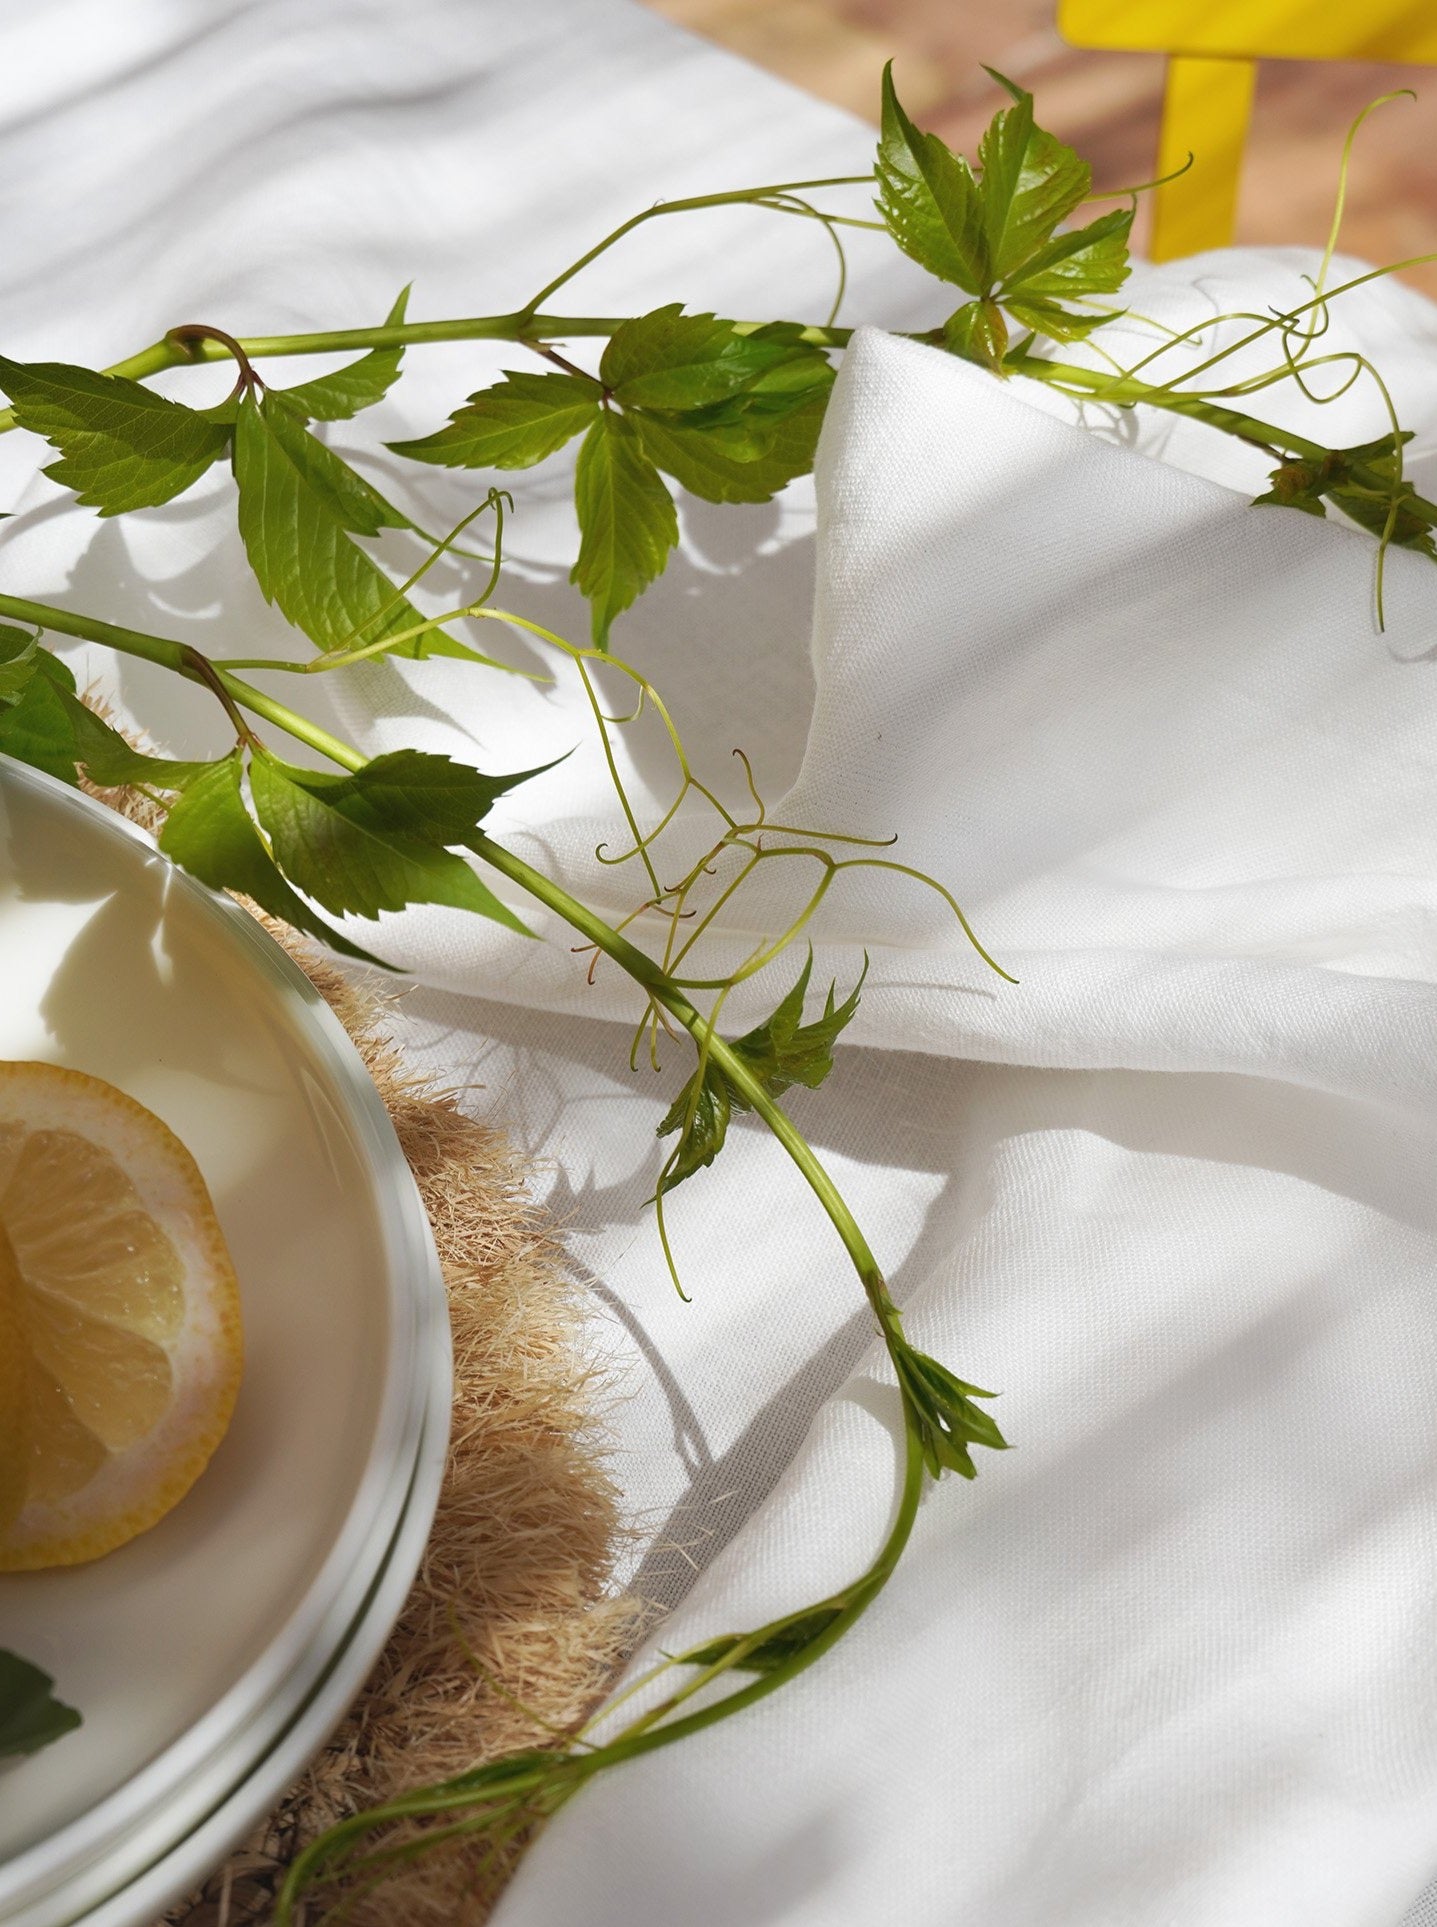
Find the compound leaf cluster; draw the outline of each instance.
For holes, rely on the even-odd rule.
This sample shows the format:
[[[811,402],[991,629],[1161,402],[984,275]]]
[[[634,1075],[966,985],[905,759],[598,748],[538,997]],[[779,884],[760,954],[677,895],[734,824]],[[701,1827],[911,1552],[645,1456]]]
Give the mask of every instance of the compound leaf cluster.
[[[1319,459],[1284,461],[1271,472],[1269,490],[1255,498],[1255,505],[1284,506],[1323,518],[1329,502],[1367,531],[1398,546],[1412,548],[1437,561],[1432,528],[1411,506],[1418,500],[1414,486],[1401,474],[1401,450],[1413,434],[1405,430],[1362,445],[1325,452]]]
[[[133,785],[173,795],[159,841],[166,853],[209,886],[246,895],[272,914],[358,960],[381,961],[329,925],[313,907],[373,919],[412,903],[440,903],[471,911],[525,935],[528,929],[454,850],[472,841],[496,799],[538,771],[492,776],[442,755],[410,749],[379,756],[352,773],[326,774],[285,764],[253,739],[214,761],[179,761],[143,753],[80,699],[70,669],[26,630],[0,624],[0,752],[75,785],[83,777],[103,788]]]
[[[161,505],[187,490],[218,458],[231,455],[238,487],[240,532],[254,573],[267,599],[324,651],[406,635],[395,649],[409,655],[475,655],[462,644],[432,631],[409,637],[425,620],[355,540],[412,523],[309,428],[309,422],[345,419],[382,398],[398,374],[403,347],[382,347],[317,380],[260,395],[254,372],[243,365],[238,393],[214,409],[186,408],[125,377],[58,363],[22,363],[0,357],[0,380],[20,426],[44,436],[61,455],[46,471],[105,516]],[[409,294],[406,288],[391,309],[385,326],[402,324]]]
[[[904,110],[894,86],[890,64],[884,71],[881,130],[876,165],[879,210],[896,244],[937,277],[955,285],[971,298],[944,324],[943,339],[951,350],[1001,373],[1009,343],[1008,318],[1034,333],[1059,341],[1078,340],[1112,317],[1109,311],[1078,311],[1067,305],[1076,298],[1115,292],[1127,278],[1131,210],[1117,209],[1075,229],[1065,226],[1091,192],[1090,170],[1074,151],[1034,123],[1032,96],[994,72],[1015,103],[997,114],[980,140],[977,169],[934,134],[917,129]]]
[[[824,353],[786,323],[751,329],[708,313],[688,314],[675,302],[620,324],[604,347],[597,379],[573,370],[536,374],[508,371],[498,383],[476,393],[434,434],[390,446],[413,459],[457,468],[524,468],[539,462],[582,435],[574,482],[581,543],[571,578],[591,604],[593,643],[605,648],[613,622],[661,574],[678,539],[677,512],[663,474],[711,502],[763,502],[810,467],[833,371]]]
[[[973,1401],[997,1396],[960,1379],[937,1360],[895,1337],[888,1347],[902,1390],[916,1420],[926,1468],[935,1479],[945,1470],[953,1470],[969,1480],[977,1476],[970,1449],[975,1444],[994,1450],[1006,1450],[1007,1442],[993,1418]]]
[[[810,953],[797,980],[770,1017],[728,1046],[771,1098],[778,1098],[796,1084],[816,1089],[833,1069],[832,1044],[856,1013],[867,965],[848,997],[836,1003],[836,985],[830,985],[821,1014],[805,1024],[803,1014],[812,966]],[[681,1137],[661,1176],[658,1190],[666,1194],[696,1171],[712,1163],[723,1146],[733,1109],[750,1110],[752,1105],[742,1088],[710,1057],[689,1079],[656,1129],[660,1137],[679,1132]]]

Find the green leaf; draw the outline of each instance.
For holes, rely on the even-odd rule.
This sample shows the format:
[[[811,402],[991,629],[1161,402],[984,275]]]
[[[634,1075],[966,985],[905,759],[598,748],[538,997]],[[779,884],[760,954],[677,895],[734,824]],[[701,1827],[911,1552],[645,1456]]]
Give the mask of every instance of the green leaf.
[[[404,350],[402,345],[376,349],[334,372],[281,391],[287,404],[304,419],[333,420],[348,419],[382,399],[397,377]],[[391,308],[384,325],[392,328],[403,324],[411,289],[406,285]]]
[[[389,833],[414,837],[445,847],[465,842],[484,819],[496,799],[554,764],[494,777],[440,754],[405,749],[375,757],[352,775],[326,778],[326,795],[332,807],[342,807],[354,822]]]
[[[77,761],[90,782],[105,789],[134,785],[166,791],[181,790],[216,766],[213,761],[178,761],[138,752],[122,734],[73,697],[67,698],[79,714],[71,714],[76,733]]]
[[[0,712],[0,751],[42,769],[73,786],[79,768],[101,788],[140,783],[157,789],[178,790],[214,765],[207,762],[180,762],[149,756],[134,749],[125,737],[78,698],[70,671],[49,652],[27,637],[28,648],[0,663],[0,700],[4,700],[12,672],[25,672],[20,688]]]
[[[0,356],[0,380],[20,426],[42,435],[63,457],[44,472],[77,492],[79,501],[106,516],[165,503],[191,486],[228,447],[230,436],[225,423],[157,395],[136,381],[57,363],[19,363]]]
[[[277,863],[297,887],[327,910],[375,918],[383,911],[397,911],[412,903],[435,903],[472,911],[525,935],[530,934],[520,920],[485,886],[461,857],[422,837],[375,827],[380,818],[376,794],[357,789],[352,777],[331,776],[291,767],[266,753],[255,755],[251,763],[251,788],[257,817],[269,836]]]
[[[1090,191],[1091,175],[1088,166],[1071,149],[1034,124],[1032,95],[993,75],[1015,95],[1015,105],[996,114],[980,141],[982,220],[992,276],[998,281],[1007,281],[1042,247]]]
[[[29,1756],[81,1726],[81,1714],[53,1696],[53,1678],[38,1667],[7,1650],[0,1650],[0,1759]]]
[[[799,1656],[818,1638],[828,1631],[844,1609],[840,1603],[815,1607],[776,1624],[766,1637],[748,1648],[743,1657],[733,1662],[733,1670],[763,1675],[775,1672]],[[737,1649],[746,1645],[753,1635],[729,1635],[683,1655],[685,1664],[706,1668],[725,1660]]]
[[[627,418],[636,426],[646,456],[693,494],[716,503],[765,502],[799,475],[810,472],[828,398],[827,383],[820,392],[800,397],[800,406],[772,413],[751,405],[732,419],[669,417],[636,410]]]
[[[246,396],[239,409],[235,435],[235,470],[239,493],[239,527],[251,567],[265,597],[323,650],[334,651],[381,640],[420,626],[424,618],[375,563],[350,538],[349,531],[375,521],[377,496],[332,453],[307,435],[281,397],[259,404]],[[433,631],[396,645],[395,652],[410,657],[444,654],[470,656],[475,653]]]
[[[967,161],[951,152],[937,136],[919,131],[908,118],[897,97],[889,61],[883,73],[881,130],[875,168],[879,184],[878,209],[898,246],[929,271],[977,297],[987,291],[991,278],[983,209],[976,181]]]
[[[835,1003],[836,985],[830,985],[822,1015],[806,1025],[802,1015],[812,967],[811,951],[798,979],[769,1018],[729,1046],[771,1096],[777,1098],[796,1084],[816,1089],[832,1070],[832,1045],[857,1011],[868,959],[854,989],[841,1005]],[[713,1061],[706,1061],[701,1072],[696,1070],[657,1128],[657,1136],[683,1133],[672,1162],[661,1175],[658,1191],[663,1195],[713,1160],[723,1147],[733,1108],[751,1109],[743,1092]]]
[[[993,1450],[1006,1450],[1007,1442],[993,1419],[972,1401],[998,1396],[959,1379],[937,1360],[913,1349],[901,1335],[890,1334],[889,1350],[902,1388],[917,1418],[925,1461],[930,1474],[936,1479],[946,1468],[972,1480],[977,1474],[968,1447],[977,1444]]]
[[[41,651],[37,668],[52,684],[71,737],[66,751],[71,760],[72,778],[75,764],[94,785],[111,788],[137,784],[160,790],[179,790],[215,766],[212,761],[179,761],[147,754],[136,749],[125,736],[77,696],[71,672],[47,651]]]
[[[998,304],[991,300],[967,302],[948,318],[943,327],[944,345],[953,353],[987,368],[994,373],[1001,373],[1009,339],[1006,323]]]
[[[806,330],[799,323],[773,322],[754,329],[734,324],[750,343],[782,345],[794,351],[784,359],[774,361],[751,381],[745,393],[755,396],[793,396],[831,387],[835,371],[822,347],[805,339]]]
[[[662,1137],[677,1131],[682,1133],[678,1146],[660,1176],[658,1191],[664,1195],[697,1171],[711,1164],[724,1145],[732,1111],[732,1087],[722,1071],[708,1064],[702,1073],[695,1071],[658,1126],[655,1134]]]
[[[591,602],[593,642],[599,649],[606,649],[611,624],[663,570],[679,535],[674,502],[650,458],[644,453],[634,425],[607,409],[591,426],[580,449],[575,478],[575,499],[581,531],[579,554],[570,578]]]
[[[776,472],[783,470],[790,478],[812,471],[817,443],[826,413],[832,384],[831,380],[820,389],[815,389],[803,398],[799,406],[786,408],[779,414],[770,413],[760,396],[747,406],[746,421],[751,432],[763,438],[766,444],[760,459]]]
[[[334,930],[310,908],[282,876],[242,797],[242,758],[237,750],[188,786],[170,810],[159,836],[159,847],[178,864],[215,890],[233,890],[251,898],[266,911],[348,956],[386,969],[390,967]]]
[[[37,638],[29,632],[10,625],[0,625],[0,704],[9,704],[21,695],[32,676],[38,672],[41,650]]]
[[[868,965],[866,957],[858,982],[842,1004],[835,1005],[836,985],[830,985],[822,1015],[810,1023],[803,1023],[803,1011],[812,965],[811,951],[796,983],[766,1022],[733,1042],[733,1050],[759,1078],[768,1094],[777,1098],[796,1083],[816,1089],[832,1071],[832,1045],[856,1013]],[[736,1101],[743,1105],[742,1094],[734,1092]]]
[[[509,371],[498,385],[476,393],[452,415],[449,423],[425,438],[388,444],[392,451],[419,461],[452,467],[518,469],[537,464],[587,428],[597,416],[603,391],[599,382],[562,372],[536,374]]]
[[[71,694],[75,693],[77,685],[73,672],[53,651],[42,645],[39,650],[35,665],[36,671],[57,687]]]
[[[139,784],[163,790],[178,791],[216,766],[212,761],[178,761],[146,754],[134,748],[121,732],[108,723],[68,688],[60,685],[56,690],[73,734],[74,759],[91,782],[103,788]]]
[[[72,785],[76,785],[79,750],[73,717],[66,700],[69,692],[47,675],[37,672],[29,678],[18,698],[0,712],[0,751]]]
[[[685,315],[675,302],[623,323],[607,342],[600,364],[601,379],[621,405],[678,413],[706,407],[762,385],[769,393],[822,380],[829,364],[819,349],[795,338],[792,329],[740,330],[736,324],[707,313]]]
[[[311,434],[283,397],[268,396],[262,407],[266,421],[288,460],[342,528],[367,537],[376,535],[384,528],[408,528],[410,521],[335,452]]]
[[[1080,341],[1114,318],[1114,312],[1101,310],[1085,313],[1066,310],[1056,302],[1004,295],[1003,303],[1010,315],[1035,335],[1043,335],[1059,341]]]
[[[1013,296],[1020,294],[1030,300],[1070,298],[1074,296],[1113,292],[1121,287],[1129,275],[1128,242],[1133,216],[1131,208],[1111,211],[1080,228],[1064,232],[1031,255],[1004,283],[1004,302],[1016,312]],[[1110,312],[1103,319],[1115,318]]]

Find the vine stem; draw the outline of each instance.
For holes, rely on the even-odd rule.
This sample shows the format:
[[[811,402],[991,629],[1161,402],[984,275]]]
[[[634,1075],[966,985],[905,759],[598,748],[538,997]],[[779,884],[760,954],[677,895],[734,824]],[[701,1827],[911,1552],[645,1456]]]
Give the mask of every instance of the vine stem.
[[[365,759],[349,746],[226,669],[204,657],[189,645],[23,598],[0,593],[0,615],[42,629],[97,643],[120,653],[158,665],[217,693],[222,692],[237,704],[305,742],[331,760],[351,770],[361,767]]]
[[[656,204],[630,217],[539,290],[527,306],[532,312],[624,237],[651,219],[677,213],[698,211],[731,205],[772,203],[774,197],[830,186],[871,184],[872,175],[823,178],[694,196]]]
[[[362,351],[386,347],[486,339],[538,346],[549,340],[609,337],[631,317],[558,315],[529,309],[492,315],[285,335],[232,338],[215,329],[202,333],[191,323],[102,371],[140,381],[173,367],[243,357],[245,364],[256,358]],[[1067,392],[1124,407],[1147,405],[1199,421],[1257,447],[1317,462],[1331,451],[1311,439],[1202,397],[1127,375],[1118,375],[1029,354],[1009,362],[1006,369]],[[800,338],[811,345],[841,350],[850,345],[854,331],[847,327],[800,325]],[[1404,507],[1437,528],[1437,505],[1414,495]],[[16,426],[13,409],[0,409],[0,434]],[[905,338],[940,346],[932,330],[909,333]],[[744,320],[733,325],[741,332],[755,330],[761,323]],[[702,206],[737,197],[704,197]],[[649,213],[679,210],[679,203]],[[1375,278],[1375,271],[1347,285]]]
[[[905,1444],[903,1482],[893,1523],[876,1560],[862,1576],[845,1589],[845,1603],[827,1628],[806,1642],[792,1658],[722,1700],[675,1720],[630,1735],[621,1734],[584,1757],[590,1772],[655,1749],[699,1730],[762,1698],[805,1670],[842,1638],[882,1590],[905,1549],[917,1515],[923,1484],[923,1458],[917,1428],[911,1421],[905,1399]]]
[[[903,1470],[894,1515],[876,1558],[858,1578],[825,1599],[747,1634],[725,1637],[676,1656],[690,1676],[601,1743],[581,1738],[562,1752],[514,1756],[505,1794],[491,1779],[476,1789],[469,1775],[382,1806],[330,1829],[295,1859],[277,1900],[277,1927],[293,1921],[295,1904],[310,1884],[342,1869],[377,1831],[390,1823],[456,1813],[462,1816],[427,1839],[491,1832],[499,1845],[513,1832],[553,1813],[600,1771],[677,1742],[731,1717],[780,1689],[827,1653],[871,1605],[901,1559],[916,1520],[928,1454],[923,1416],[900,1372],[899,1396],[903,1420]],[[467,844],[473,853],[607,955],[693,1038],[702,1065],[717,1067],[782,1146],[817,1197],[849,1255],[891,1353],[901,1338],[901,1319],[871,1249],[833,1181],[800,1132],[731,1045],[716,1032],[715,1014],[704,1016],[660,964],[519,855],[477,829]],[[177,673],[208,688],[246,735],[241,709],[249,709],[348,770],[361,769],[367,760],[355,749],[184,643],[18,597],[0,594],[0,614],[35,627],[93,642]],[[701,1692],[743,1667],[762,1647],[802,1627],[791,1647],[766,1656],[748,1681],[699,1706],[691,1704]],[[419,1848],[380,1846],[354,1870],[362,1873]]]
[[[148,347],[108,367],[102,372],[141,381],[175,366],[234,359],[234,349],[248,361],[255,358],[361,351],[384,347],[471,340],[508,341],[516,345],[574,338],[609,338],[629,316],[569,316],[519,310],[495,315],[276,336],[221,338],[219,331],[198,334],[185,328],[174,330]],[[1264,450],[1318,462],[1331,451],[1308,438],[1211,400],[1132,377],[1026,355],[1007,364],[1007,372],[1021,374],[1067,393],[1123,407],[1146,405],[1196,420]],[[800,338],[814,346],[841,350],[850,345],[854,330],[846,327],[801,325]],[[1415,494],[1403,506],[1431,527],[1437,527],[1437,505]],[[0,409],[0,435],[17,426],[13,409]],[[933,331],[919,331],[903,337],[938,346]],[[746,321],[734,324],[741,333],[763,324]]]
[[[911,1536],[922,1494],[924,1464],[917,1426],[906,1398],[902,1481],[891,1526],[872,1565],[839,1594],[736,1641],[724,1658],[707,1665],[699,1658],[705,1647],[677,1655],[628,1690],[632,1693],[677,1662],[702,1669],[669,1699],[641,1714],[609,1741],[562,1753],[517,1755],[503,1780],[486,1779],[476,1787],[469,1775],[396,1799],[335,1825],[304,1849],[289,1867],[276,1900],[275,1927],[291,1927],[296,1905],[310,1886],[344,1870],[351,1851],[384,1825],[475,1809],[474,1818],[420,1837],[433,1843],[484,1831],[486,1820],[502,1833],[516,1808],[524,1826],[549,1818],[600,1771],[680,1741],[733,1716],[776,1691],[809,1668],[843,1637],[876,1599],[897,1566]],[[830,1605],[837,1608],[830,1622],[792,1653],[732,1693],[686,1714],[676,1712],[685,1700],[738,1663],[770,1634]]]
[[[1008,371],[1041,381],[1048,385],[1120,406],[1149,405],[1202,422],[1247,443],[1275,452],[1279,451],[1318,461],[1330,450],[1306,437],[1197,396],[1143,382],[1138,378],[1113,375],[1102,370],[1056,362],[1040,356],[1025,355],[1005,365]]]
[[[494,315],[271,336],[237,337],[232,344],[248,361],[268,357],[368,351],[377,348],[486,340],[515,343],[611,336],[629,316],[566,316],[518,310]],[[139,381],[176,367],[234,359],[232,348],[212,333],[199,335],[177,329],[100,372]],[[843,328],[804,326],[800,338],[817,346],[846,347],[853,331]],[[16,426],[13,408],[0,409],[0,434]],[[740,332],[755,329],[762,323],[737,323]]]

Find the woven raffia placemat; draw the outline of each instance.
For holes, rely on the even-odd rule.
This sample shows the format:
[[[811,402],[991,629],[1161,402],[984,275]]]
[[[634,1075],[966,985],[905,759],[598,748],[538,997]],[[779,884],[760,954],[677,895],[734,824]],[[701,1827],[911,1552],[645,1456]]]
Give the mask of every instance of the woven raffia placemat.
[[[261,918],[313,982],[353,1038],[386,1105],[431,1222],[448,1292],[455,1353],[453,1426],[447,1471],[424,1564],[388,1644],[361,1696],[331,1742],[281,1804],[211,1879],[156,1927],[243,1927],[268,1920],[279,1881],[293,1856],[325,1826],[366,1806],[516,1748],[544,1744],[544,1727],[572,1727],[592,1707],[637,1632],[637,1608],[606,1591],[620,1528],[615,1491],[606,1469],[598,1413],[602,1386],[586,1354],[582,1301],[552,1227],[531,1199],[526,1164],[501,1133],[464,1115],[455,1095],[415,1081],[385,1030],[384,1003],[283,927]],[[366,1894],[327,1890],[309,1911],[311,1919],[341,1899],[351,1927],[467,1927],[486,1919],[519,1851],[494,1863],[462,1848],[424,1855]],[[130,793],[95,792],[147,828],[156,826],[154,806]]]

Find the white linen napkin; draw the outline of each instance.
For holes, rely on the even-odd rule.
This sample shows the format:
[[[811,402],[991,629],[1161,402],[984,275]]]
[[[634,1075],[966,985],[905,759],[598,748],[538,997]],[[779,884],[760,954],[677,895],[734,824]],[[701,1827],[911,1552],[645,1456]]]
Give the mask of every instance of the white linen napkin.
[[[782,818],[900,836],[902,855],[953,880],[1020,988],[997,984],[925,901],[861,883],[825,912],[823,943],[870,950],[861,1034],[886,1052],[845,1105],[846,1052],[822,1128],[848,1154],[942,1175],[898,1282],[915,1338],[964,1374],[997,1387],[1014,1450],[930,1495],[900,1575],[855,1633],[805,1679],[730,1724],[600,1780],[544,1836],[500,1912],[503,1927],[680,1919],[705,1926],[981,1919],[998,1927],[1396,1922],[1437,1855],[1437,1680],[1426,1657],[1434,1630],[1437,1335],[1431,1314],[1434,884],[1432,680],[1437,576],[1422,557],[1388,556],[1386,634],[1372,620],[1374,545],[1347,527],[1246,505],[1239,494],[1053,420],[1020,393],[925,349],[868,332],[845,361],[820,450],[813,728]],[[661,1631],[666,1650],[791,1609],[862,1569],[892,1501],[888,1375],[876,1348],[825,1405],[780,1483]],[[752,1282],[725,1280],[707,1252],[697,1317],[718,1293],[760,1315],[762,1252]],[[815,1289],[842,1289],[842,1266],[813,1237]]]

